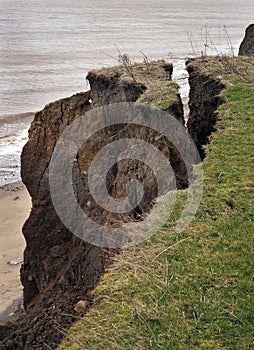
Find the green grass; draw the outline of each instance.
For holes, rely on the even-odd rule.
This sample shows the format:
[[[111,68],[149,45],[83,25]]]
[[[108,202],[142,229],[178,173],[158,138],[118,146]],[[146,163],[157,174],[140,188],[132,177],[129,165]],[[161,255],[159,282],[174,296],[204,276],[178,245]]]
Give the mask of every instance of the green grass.
[[[196,216],[188,228],[180,235],[175,233],[174,229],[176,218],[180,215],[186,195],[186,191],[179,191],[176,208],[168,223],[148,241],[124,251],[114,258],[114,262],[94,292],[95,303],[86,316],[71,328],[59,350],[67,350],[147,349],[207,349],[254,349],[254,247],[253,243],[254,221],[253,199],[254,189],[253,171],[254,157],[254,87],[251,83],[254,79],[254,72],[252,68],[249,82],[237,73],[219,72],[229,85],[223,92],[226,102],[219,111],[218,131],[211,136],[211,142],[206,148],[207,156],[203,163],[205,179],[203,199]],[[209,74],[215,72],[218,67],[212,64],[205,68]]]

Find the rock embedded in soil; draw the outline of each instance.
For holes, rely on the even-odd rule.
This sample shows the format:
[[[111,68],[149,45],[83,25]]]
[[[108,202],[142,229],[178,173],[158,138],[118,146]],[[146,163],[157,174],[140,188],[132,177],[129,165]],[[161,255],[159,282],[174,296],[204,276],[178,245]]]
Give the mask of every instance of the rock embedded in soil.
[[[81,314],[84,313],[89,305],[89,301],[85,300],[80,300],[79,303],[78,301],[74,307],[74,309],[77,313]]]

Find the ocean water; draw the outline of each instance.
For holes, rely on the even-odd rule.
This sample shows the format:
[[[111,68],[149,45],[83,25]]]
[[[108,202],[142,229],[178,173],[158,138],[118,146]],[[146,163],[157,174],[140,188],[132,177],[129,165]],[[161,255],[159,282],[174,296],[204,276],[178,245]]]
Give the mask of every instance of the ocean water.
[[[13,182],[20,180],[20,156],[23,146],[27,142],[28,132],[29,127],[34,115],[33,113],[24,113],[26,114],[10,115],[0,117],[0,186]]]
[[[15,137],[10,138],[5,138],[0,141],[0,158],[1,162],[0,173],[0,186],[4,185],[8,183],[15,182],[20,180],[20,154],[22,149],[26,142],[27,136],[27,130],[23,130]]]
[[[133,61],[142,61],[143,53],[150,59],[164,58],[175,62],[179,71],[179,60],[191,55],[200,54],[204,49],[204,43],[208,43],[210,52],[214,54],[229,51],[237,51],[247,25],[253,21],[254,9],[254,1],[218,0],[211,1],[205,0],[186,1],[158,0],[89,0],[43,0],[0,0],[0,117],[17,115],[21,113],[40,110],[46,103],[89,88],[85,78],[89,69],[111,66],[118,63],[118,50],[129,55]],[[16,180],[19,176],[19,158],[29,123],[20,121],[13,126],[14,132],[10,133],[10,123],[0,122],[0,184]]]

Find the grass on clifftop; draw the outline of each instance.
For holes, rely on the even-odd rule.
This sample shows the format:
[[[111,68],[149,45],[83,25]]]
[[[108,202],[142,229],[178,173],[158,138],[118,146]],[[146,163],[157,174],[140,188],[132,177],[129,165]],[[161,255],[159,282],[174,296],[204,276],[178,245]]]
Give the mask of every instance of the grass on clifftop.
[[[253,242],[254,224],[253,198],[254,190],[253,170],[254,158],[254,87],[252,83],[254,79],[253,60],[249,68],[248,79],[244,79],[241,75],[246,73],[246,69],[242,68],[242,74],[232,72],[227,69],[218,71],[220,64],[214,57],[205,63],[201,60],[196,63],[210,74],[221,75],[222,79],[227,82],[227,87],[223,92],[226,102],[219,111],[218,131],[211,136],[211,142],[206,148],[207,156],[203,163],[205,178],[203,199],[195,218],[190,225],[180,236],[174,232],[175,221],[181,212],[186,193],[179,190],[176,209],[168,224],[148,241],[125,251],[115,258],[114,263],[95,290],[95,303],[86,316],[71,328],[59,350],[100,350],[187,349],[240,349],[254,349],[254,247]],[[239,60],[237,69],[241,71],[242,64]]]
[[[132,63],[125,60],[125,65],[120,65],[98,70],[90,71],[97,76],[105,76],[105,78],[110,78],[113,76],[120,76],[119,82],[123,83],[128,81],[131,82],[137,82],[145,85],[147,89],[142,95],[137,102],[150,105],[157,108],[166,109],[177,101],[176,96],[178,92],[178,87],[176,83],[171,80],[169,72],[162,67],[167,66],[166,61],[163,60],[153,61],[145,63]]]

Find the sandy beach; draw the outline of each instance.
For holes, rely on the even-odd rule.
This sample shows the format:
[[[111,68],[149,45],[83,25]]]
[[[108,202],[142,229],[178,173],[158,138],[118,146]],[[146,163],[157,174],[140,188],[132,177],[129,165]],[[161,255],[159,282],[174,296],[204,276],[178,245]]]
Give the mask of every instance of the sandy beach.
[[[22,227],[27,218],[28,218],[31,206],[31,202],[30,197],[25,187],[22,183],[16,183],[7,185],[0,189],[0,268],[0,316],[7,307],[16,302],[22,297],[22,286],[19,278],[20,264],[15,265],[7,264],[12,260],[16,260],[23,257],[23,253],[25,245],[25,241],[22,235]]]

